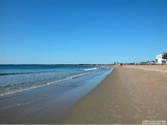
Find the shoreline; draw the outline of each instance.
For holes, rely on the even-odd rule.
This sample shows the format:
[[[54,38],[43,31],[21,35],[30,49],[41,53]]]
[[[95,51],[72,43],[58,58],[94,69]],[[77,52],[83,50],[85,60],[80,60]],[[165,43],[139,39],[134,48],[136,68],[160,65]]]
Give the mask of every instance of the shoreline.
[[[105,123],[114,124],[142,124],[142,120],[166,120],[167,113],[166,108],[167,110],[167,103],[166,99],[167,91],[167,74],[166,72],[167,66],[165,66],[161,69],[157,71],[154,66],[143,66],[140,69],[139,66],[116,66],[112,72],[92,91],[86,96],[82,98],[75,104],[72,107],[66,114],[64,118],[57,123],[80,124],[107,124]],[[165,70],[165,72],[162,71]]]
[[[63,118],[64,114],[70,109],[72,105],[79,101],[82,97],[86,95],[100,84],[103,79],[112,71],[110,70],[102,70],[98,72],[94,72],[80,77],[77,77],[73,79],[62,81],[58,83],[51,84],[47,86],[20,92],[0,97],[0,123],[3,124],[26,124],[24,123],[31,124],[52,124],[59,120],[59,119]]]

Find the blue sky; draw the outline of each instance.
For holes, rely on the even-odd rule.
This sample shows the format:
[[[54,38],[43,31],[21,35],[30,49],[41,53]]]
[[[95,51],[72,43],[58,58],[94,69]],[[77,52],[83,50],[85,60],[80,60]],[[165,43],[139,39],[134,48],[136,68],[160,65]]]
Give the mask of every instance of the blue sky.
[[[42,64],[79,63],[113,63],[114,61],[125,62],[138,62],[142,61],[153,60],[156,54],[167,51],[167,0],[0,0],[0,64]]]

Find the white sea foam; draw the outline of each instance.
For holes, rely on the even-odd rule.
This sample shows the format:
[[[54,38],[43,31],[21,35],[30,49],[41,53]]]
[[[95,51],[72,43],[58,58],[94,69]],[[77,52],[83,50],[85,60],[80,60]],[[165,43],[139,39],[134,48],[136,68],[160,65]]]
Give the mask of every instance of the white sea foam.
[[[67,77],[63,79],[57,80],[50,82],[45,83],[43,84],[30,86],[30,87],[18,89],[6,91],[7,92],[0,93],[0,96],[6,96],[7,95],[16,93],[21,92],[28,90],[42,87],[53,84],[54,83],[62,82],[65,81],[73,79],[84,75],[90,74],[92,72],[84,72],[86,73],[82,73]]]
[[[95,67],[93,68],[84,69],[84,71],[96,70],[98,68]]]

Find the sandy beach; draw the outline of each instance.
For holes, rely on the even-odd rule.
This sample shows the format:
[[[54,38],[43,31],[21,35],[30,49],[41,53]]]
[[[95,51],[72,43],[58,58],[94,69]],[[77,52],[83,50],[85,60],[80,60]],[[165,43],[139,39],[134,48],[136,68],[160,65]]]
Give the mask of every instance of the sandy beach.
[[[116,124],[114,123],[125,124],[141,124],[143,120],[167,120],[167,101],[166,97],[167,93],[167,65],[162,66],[158,65],[152,65],[148,66],[122,66],[116,67],[112,73],[106,77],[100,85],[94,90],[84,97],[69,110],[66,115],[65,118],[57,123],[84,123],[88,124],[95,123],[93,124],[99,123],[103,124],[105,123]]]

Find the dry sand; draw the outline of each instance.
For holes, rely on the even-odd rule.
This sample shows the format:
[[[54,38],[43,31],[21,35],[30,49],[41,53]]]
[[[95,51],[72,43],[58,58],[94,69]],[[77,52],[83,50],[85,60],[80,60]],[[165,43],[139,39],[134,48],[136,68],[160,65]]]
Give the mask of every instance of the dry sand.
[[[125,65],[122,67],[133,68],[143,70],[153,71],[160,72],[166,72],[167,74],[167,65]]]
[[[88,124],[95,123],[102,123],[100,124],[108,123],[115,124],[113,123],[125,124],[123,123],[130,124],[141,124],[143,120],[167,120],[167,72],[163,72],[164,69],[167,68],[166,66],[160,68],[156,68],[157,66],[149,66],[150,71],[147,66],[131,66],[133,67],[125,66],[121,66],[116,68],[110,75],[109,74],[106,78],[96,89],[87,96],[83,97],[78,103],[73,106],[62,121],[59,121],[59,123],[84,123]],[[162,71],[158,71],[154,69],[162,70]]]

